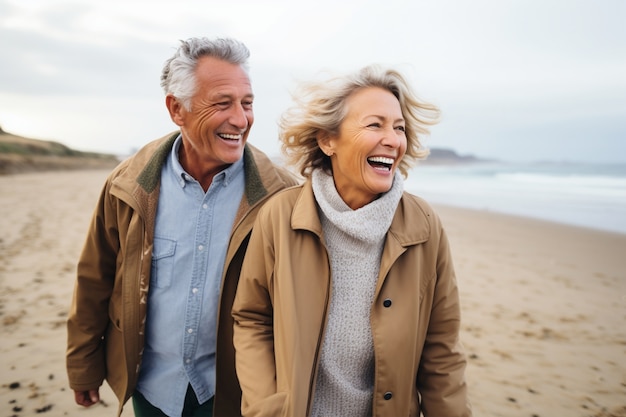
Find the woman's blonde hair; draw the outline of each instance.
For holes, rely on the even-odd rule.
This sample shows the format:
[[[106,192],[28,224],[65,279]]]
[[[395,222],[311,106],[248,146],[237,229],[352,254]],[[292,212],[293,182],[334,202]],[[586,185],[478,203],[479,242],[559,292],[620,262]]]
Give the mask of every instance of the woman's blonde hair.
[[[302,176],[309,177],[313,169],[320,167],[330,172],[331,168],[330,158],[322,152],[317,143],[318,134],[325,132],[334,135],[339,134],[339,128],[347,113],[346,106],[346,99],[357,90],[370,87],[377,87],[389,91],[398,99],[405,122],[405,132],[407,140],[407,151],[398,168],[404,177],[417,160],[425,158],[429,153],[428,149],[423,148],[420,142],[421,137],[429,133],[428,126],[436,124],[439,120],[440,111],[437,106],[421,101],[413,91],[405,78],[396,70],[383,68],[377,65],[370,65],[354,73],[343,76],[334,77],[326,80],[301,84],[297,92],[293,95],[294,105],[282,114],[279,122],[281,147],[288,164],[295,166]]]

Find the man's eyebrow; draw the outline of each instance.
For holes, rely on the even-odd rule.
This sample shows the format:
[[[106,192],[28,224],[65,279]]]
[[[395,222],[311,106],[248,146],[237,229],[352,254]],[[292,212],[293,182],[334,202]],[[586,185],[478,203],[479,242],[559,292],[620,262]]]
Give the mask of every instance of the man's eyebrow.
[[[213,100],[219,101],[220,100],[227,99],[231,100],[235,98],[236,97],[232,94],[228,93],[218,93],[213,96]],[[249,98],[254,98],[254,94],[250,93],[243,96],[244,99]]]

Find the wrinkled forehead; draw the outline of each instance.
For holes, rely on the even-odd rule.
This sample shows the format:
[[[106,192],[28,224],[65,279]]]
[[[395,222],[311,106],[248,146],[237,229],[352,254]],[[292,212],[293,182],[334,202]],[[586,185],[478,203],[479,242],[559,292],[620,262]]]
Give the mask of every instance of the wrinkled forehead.
[[[392,120],[404,120],[399,100],[392,92],[386,89],[378,87],[366,87],[356,90],[347,97],[344,104],[345,110],[345,118],[351,117],[366,117],[370,115]]]
[[[231,63],[211,57],[206,57],[199,60],[196,70],[196,74],[199,90],[211,91],[211,95],[217,95],[241,97],[249,97],[253,96],[252,87],[249,75],[245,68],[241,65]]]

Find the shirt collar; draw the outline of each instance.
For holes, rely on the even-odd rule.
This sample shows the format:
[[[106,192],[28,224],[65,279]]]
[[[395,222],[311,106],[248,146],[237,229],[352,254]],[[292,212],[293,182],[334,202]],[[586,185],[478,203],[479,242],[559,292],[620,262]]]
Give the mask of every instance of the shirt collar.
[[[183,189],[188,181],[196,181],[191,175],[186,172],[180,163],[178,155],[180,147],[182,143],[182,135],[180,135],[175,139],[170,156],[170,160],[173,174]],[[213,182],[217,183],[222,181],[224,186],[228,186],[233,179],[243,171],[244,166],[243,157],[219,173],[215,175]]]

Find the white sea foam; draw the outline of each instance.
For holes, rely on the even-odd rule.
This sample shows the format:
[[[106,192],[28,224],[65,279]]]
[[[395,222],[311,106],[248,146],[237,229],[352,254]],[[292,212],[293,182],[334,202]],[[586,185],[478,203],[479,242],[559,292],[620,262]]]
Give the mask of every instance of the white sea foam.
[[[586,227],[622,233],[626,233],[626,165],[548,164],[523,165],[501,164],[480,164],[437,166],[420,165],[411,171],[405,185],[407,190],[423,197],[430,202],[519,215]]]

